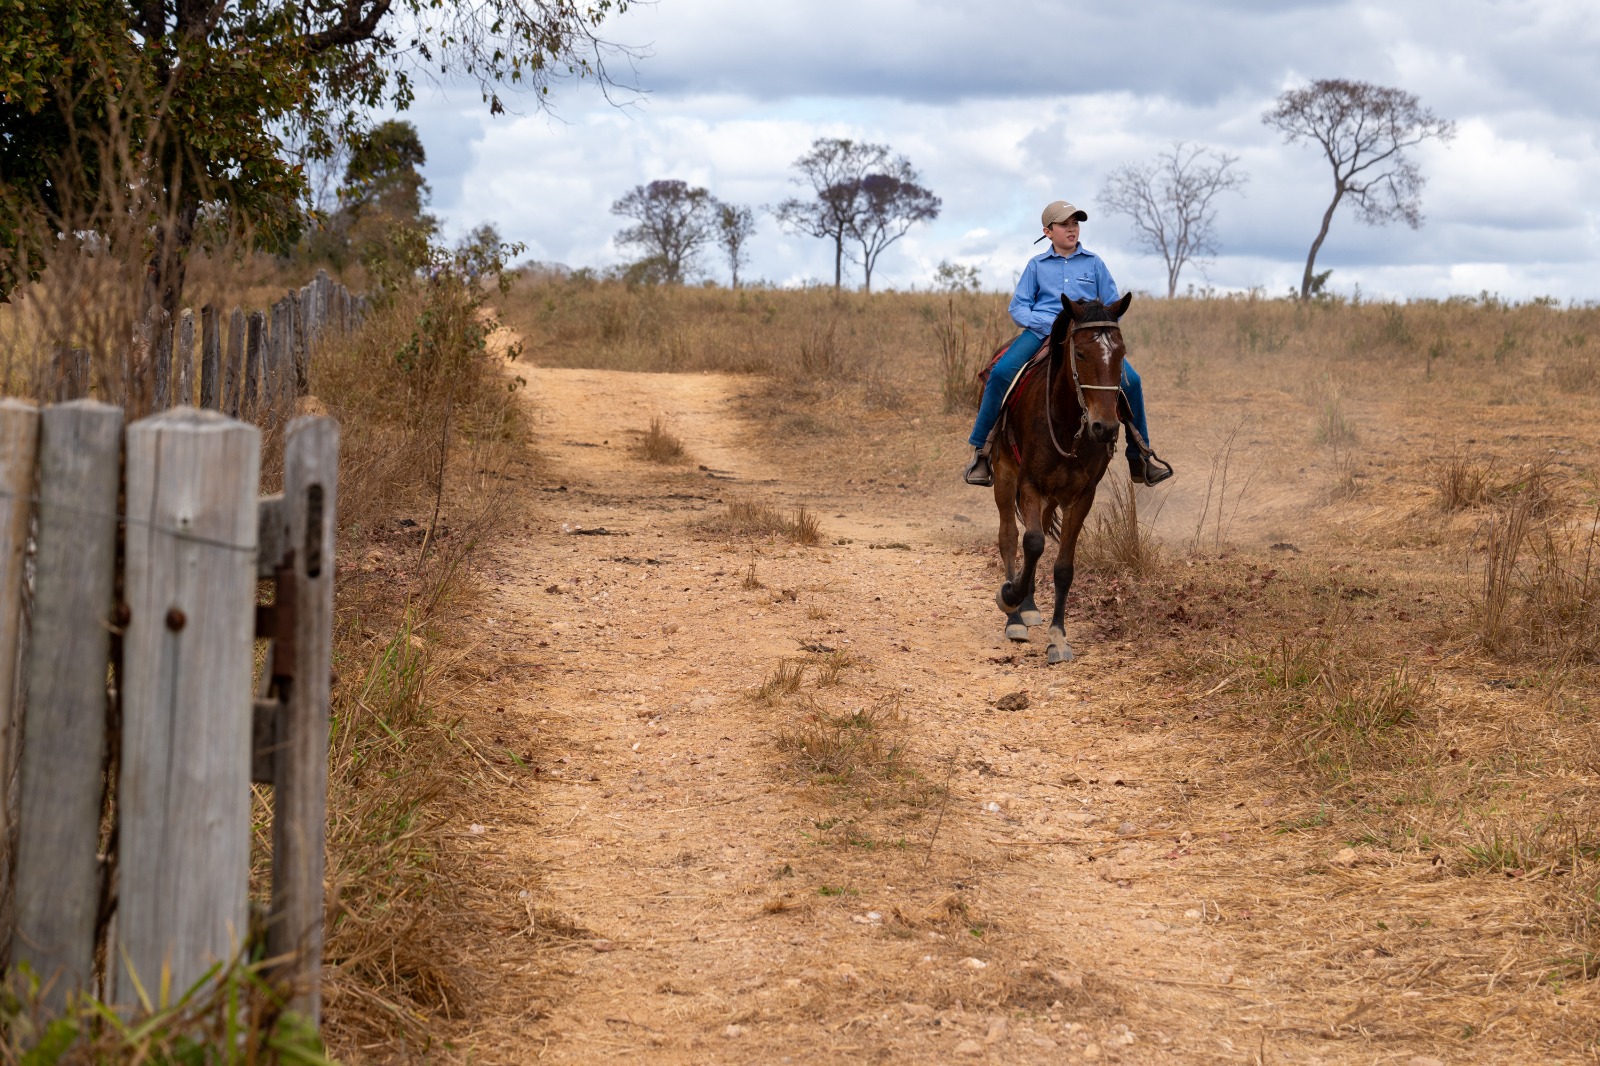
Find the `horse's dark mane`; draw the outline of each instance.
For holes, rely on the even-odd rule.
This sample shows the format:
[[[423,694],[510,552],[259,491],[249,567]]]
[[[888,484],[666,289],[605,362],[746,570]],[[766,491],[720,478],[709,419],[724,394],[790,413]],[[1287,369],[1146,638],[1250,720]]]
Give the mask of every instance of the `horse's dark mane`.
[[[1074,323],[1095,323],[1104,322],[1115,326],[1118,322],[1111,314],[1109,308],[1098,300],[1081,301],[1082,317],[1074,318],[1071,308],[1065,305],[1054,321],[1048,343],[1052,355],[1058,355],[1069,331],[1069,327]]]

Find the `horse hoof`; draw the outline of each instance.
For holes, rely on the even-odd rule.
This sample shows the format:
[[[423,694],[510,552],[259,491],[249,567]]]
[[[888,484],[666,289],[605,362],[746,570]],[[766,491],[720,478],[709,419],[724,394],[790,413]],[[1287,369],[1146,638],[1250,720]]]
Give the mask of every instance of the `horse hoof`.
[[[1024,643],[1030,641],[1028,627],[1020,622],[1007,624],[1005,632],[1006,637],[1015,642]]]
[[[1070,645],[1064,644],[1054,644],[1049,647],[1047,654],[1047,664],[1054,664],[1073,661],[1074,655]]]
[[[1005,597],[1005,588],[1003,587],[997,593],[995,600],[997,605],[1002,611],[1008,615],[1014,614],[1020,605],[1015,603],[1008,603]]]
[[[1031,593],[1024,600],[1020,606],[1019,611],[1021,619],[1024,623],[1030,626],[1038,626],[1043,624],[1043,616],[1035,604],[1034,597]]]

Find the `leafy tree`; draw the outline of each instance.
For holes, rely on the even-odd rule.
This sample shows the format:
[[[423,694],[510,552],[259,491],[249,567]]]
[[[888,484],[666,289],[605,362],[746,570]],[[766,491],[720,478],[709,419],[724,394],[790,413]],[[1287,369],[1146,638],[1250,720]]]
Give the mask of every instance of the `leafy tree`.
[[[810,150],[792,164],[801,173],[792,180],[797,184],[810,186],[813,196],[809,201],[790,197],[771,209],[781,224],[797,232],[833,242],[835,250],[835,290],[841,287],[845,240],[849,238],[861,207],[857,194],[862,180],[867,174],[884,169],[890,161],[890,149],[886,146],[825,137],[814,141]]]
[[[611,213],[634,220],[635,224],[620,231],[615,238],[619,245],[639,248],[644,254],[642,262],[652,264],[651,278],[678,285],[693,271],[699,250],[712,240],[718,224],[718,205],[707,190],[676,179],[666,179],[635,187],[612,205]]]
[[[1238,158],[1179,141],[1150,164],[1126,164],[1109,174],[1100,196],[1108,211],[1128,217],[1133,222],[1137,244],[1163,258],[1167,269],[1169,299],[1175,295],[1181,270],[1188,262],[1216,252],[1213,201],[1219,194],[1240,189],[1248,180],[1247,176],[1232,169]]]
[[[957,263],[947,260],[941,260],[935,270],[933,277],[933,286],[935,290],[947,293],[976,293],[981,291],[982,284],[979,269],[973,265]]]
[[[748,263],[749,256],[746,246],[755,229],[754,212],[748,207],[726,203],[717,203],[715,240],[727,257],[730,267],[732,288],[739,288],[739,269]]]
[[[475,80],[492,114],[505,110],[499,90],[531,90],[541,102],[556,77],[590,74],[609,86],[598,27],[611,13],[625,11],[629,0],[0,0],[0,296],[37,272],[42,249],[62,228],[94,228],[95,220],[66,217],[109,187],[135,191],[153,206],[152,271],[161,302],[174,311],[181,292],[186,256],[212,219],[280,247],[294,237],[303,219],[304,173],[287,157],[281,133],[296,130],[305,157],[324,158],[366,127],[366,115],[379,104],[403,110],[413,99],[415,78],[436,73]]]
[[[941,205],[941,199],[917,183],[918,175],[907,160],[901,157],[892,161],[886,171],[866,174],[857,185],[848,233],[859,246],[859,261],[864,271],[864,290],[870,292],[872,274],[881,253],[906,233],[914,223],[937,218]]]
[[[417,169],[426,163],[426,154],[414,124],[398,120],[387,120],[376,127],[352,147],[339,197],[341,205],[332,227],[336,235],[342,236],[347,248],[368,264],[391,253],[397,227],[431,234],[437,230],[437,220],[423,211],[431,190]]]
[[[1333,171],[1334,191],[1307,259],[1300,290],[1301,300],[1311,296],[1315,259],[1328,233],[1336,209],[1346,197],[1354,203],[1359,220],[1372,226],[1400,220],[1415,230],[1422,222],[1420,193],[1426,181],[1416,163],[1405,152],[1428,139],[1451,140],[1456,130],[1453,122],[1439,118],[1429,109],[1422,107],[1418,97],[1403,90],[1331,78],[1281,94],[1273,108],[1262,115],[1262,122],[1283,132],[1286,144],[1308,139],[1319,146]]]

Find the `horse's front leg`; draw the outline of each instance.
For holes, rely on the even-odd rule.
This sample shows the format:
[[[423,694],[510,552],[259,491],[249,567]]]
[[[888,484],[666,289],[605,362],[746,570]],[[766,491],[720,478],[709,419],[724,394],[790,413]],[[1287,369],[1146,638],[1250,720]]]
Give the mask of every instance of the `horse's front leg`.
[[[1057,558],[1053,572],[1055,600],[1049,635],[1047,662],[1051,664],[1072,661],[1074,653],[1066,638],[1064,630],[1064,616],[1067,599],[1075,574],[1075,554],[1076,542],[1093,502],[1093,492],[1083,495],[1064,511]]]
[[[1018,612],[1021,623],[1029,627],[1043,624],[1043,615],[1036,606],[1036,585],[1024,599]],[[1047,500],[1044,505],[1041,527],[1048,537],[1057,511],[1057,505],[1054,500]]]
[[[1011,639],[1024,642],[1027,638],[1027,626],[1021,615],[1023,605],[1032,598],[1035,582],[1037,564],[1043,552],[1045,539],[1042,527],[1042,498],[1030,486],[1024,486],[1018,496],[1018,509],[1025,531],[1022,537],[1023,562],[1019,573],[1003,585],[997,596],[997,604],[1008,614],[1006,634]]]

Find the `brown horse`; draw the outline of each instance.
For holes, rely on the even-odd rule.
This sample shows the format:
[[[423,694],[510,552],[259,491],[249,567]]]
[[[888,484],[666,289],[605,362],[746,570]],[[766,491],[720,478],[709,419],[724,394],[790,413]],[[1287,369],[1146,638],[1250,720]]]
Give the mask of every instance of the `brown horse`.
[[[1012,640],[1027,641],[1029,625],[1042,623],[1033,601],[1037,565],[1045,547],[1045,532],[1060,511],[1059,551],[1054,569],[1055,602],[1049,633],[1048,663],[1068,662],[1074,655],[1064,633],[1064,610],[1073,579],[1076,542],[1117,442],[1119,422],[1120,385],[1125,348],[1118,322],[1132,302],[1130,293],[1109,307],[1097,301],[1075,302],[1063,298],[1063,310],[1054,323],[1041,366],[1019,385],[1017,395],[1004,411],[998,424],[993,451],[994,491],[1000,522],[998,545],[1007,578],[996,598],[1007,619],[1006,635]],[[1024,526],[1022,570],[1016,568],[1018,518]]]

